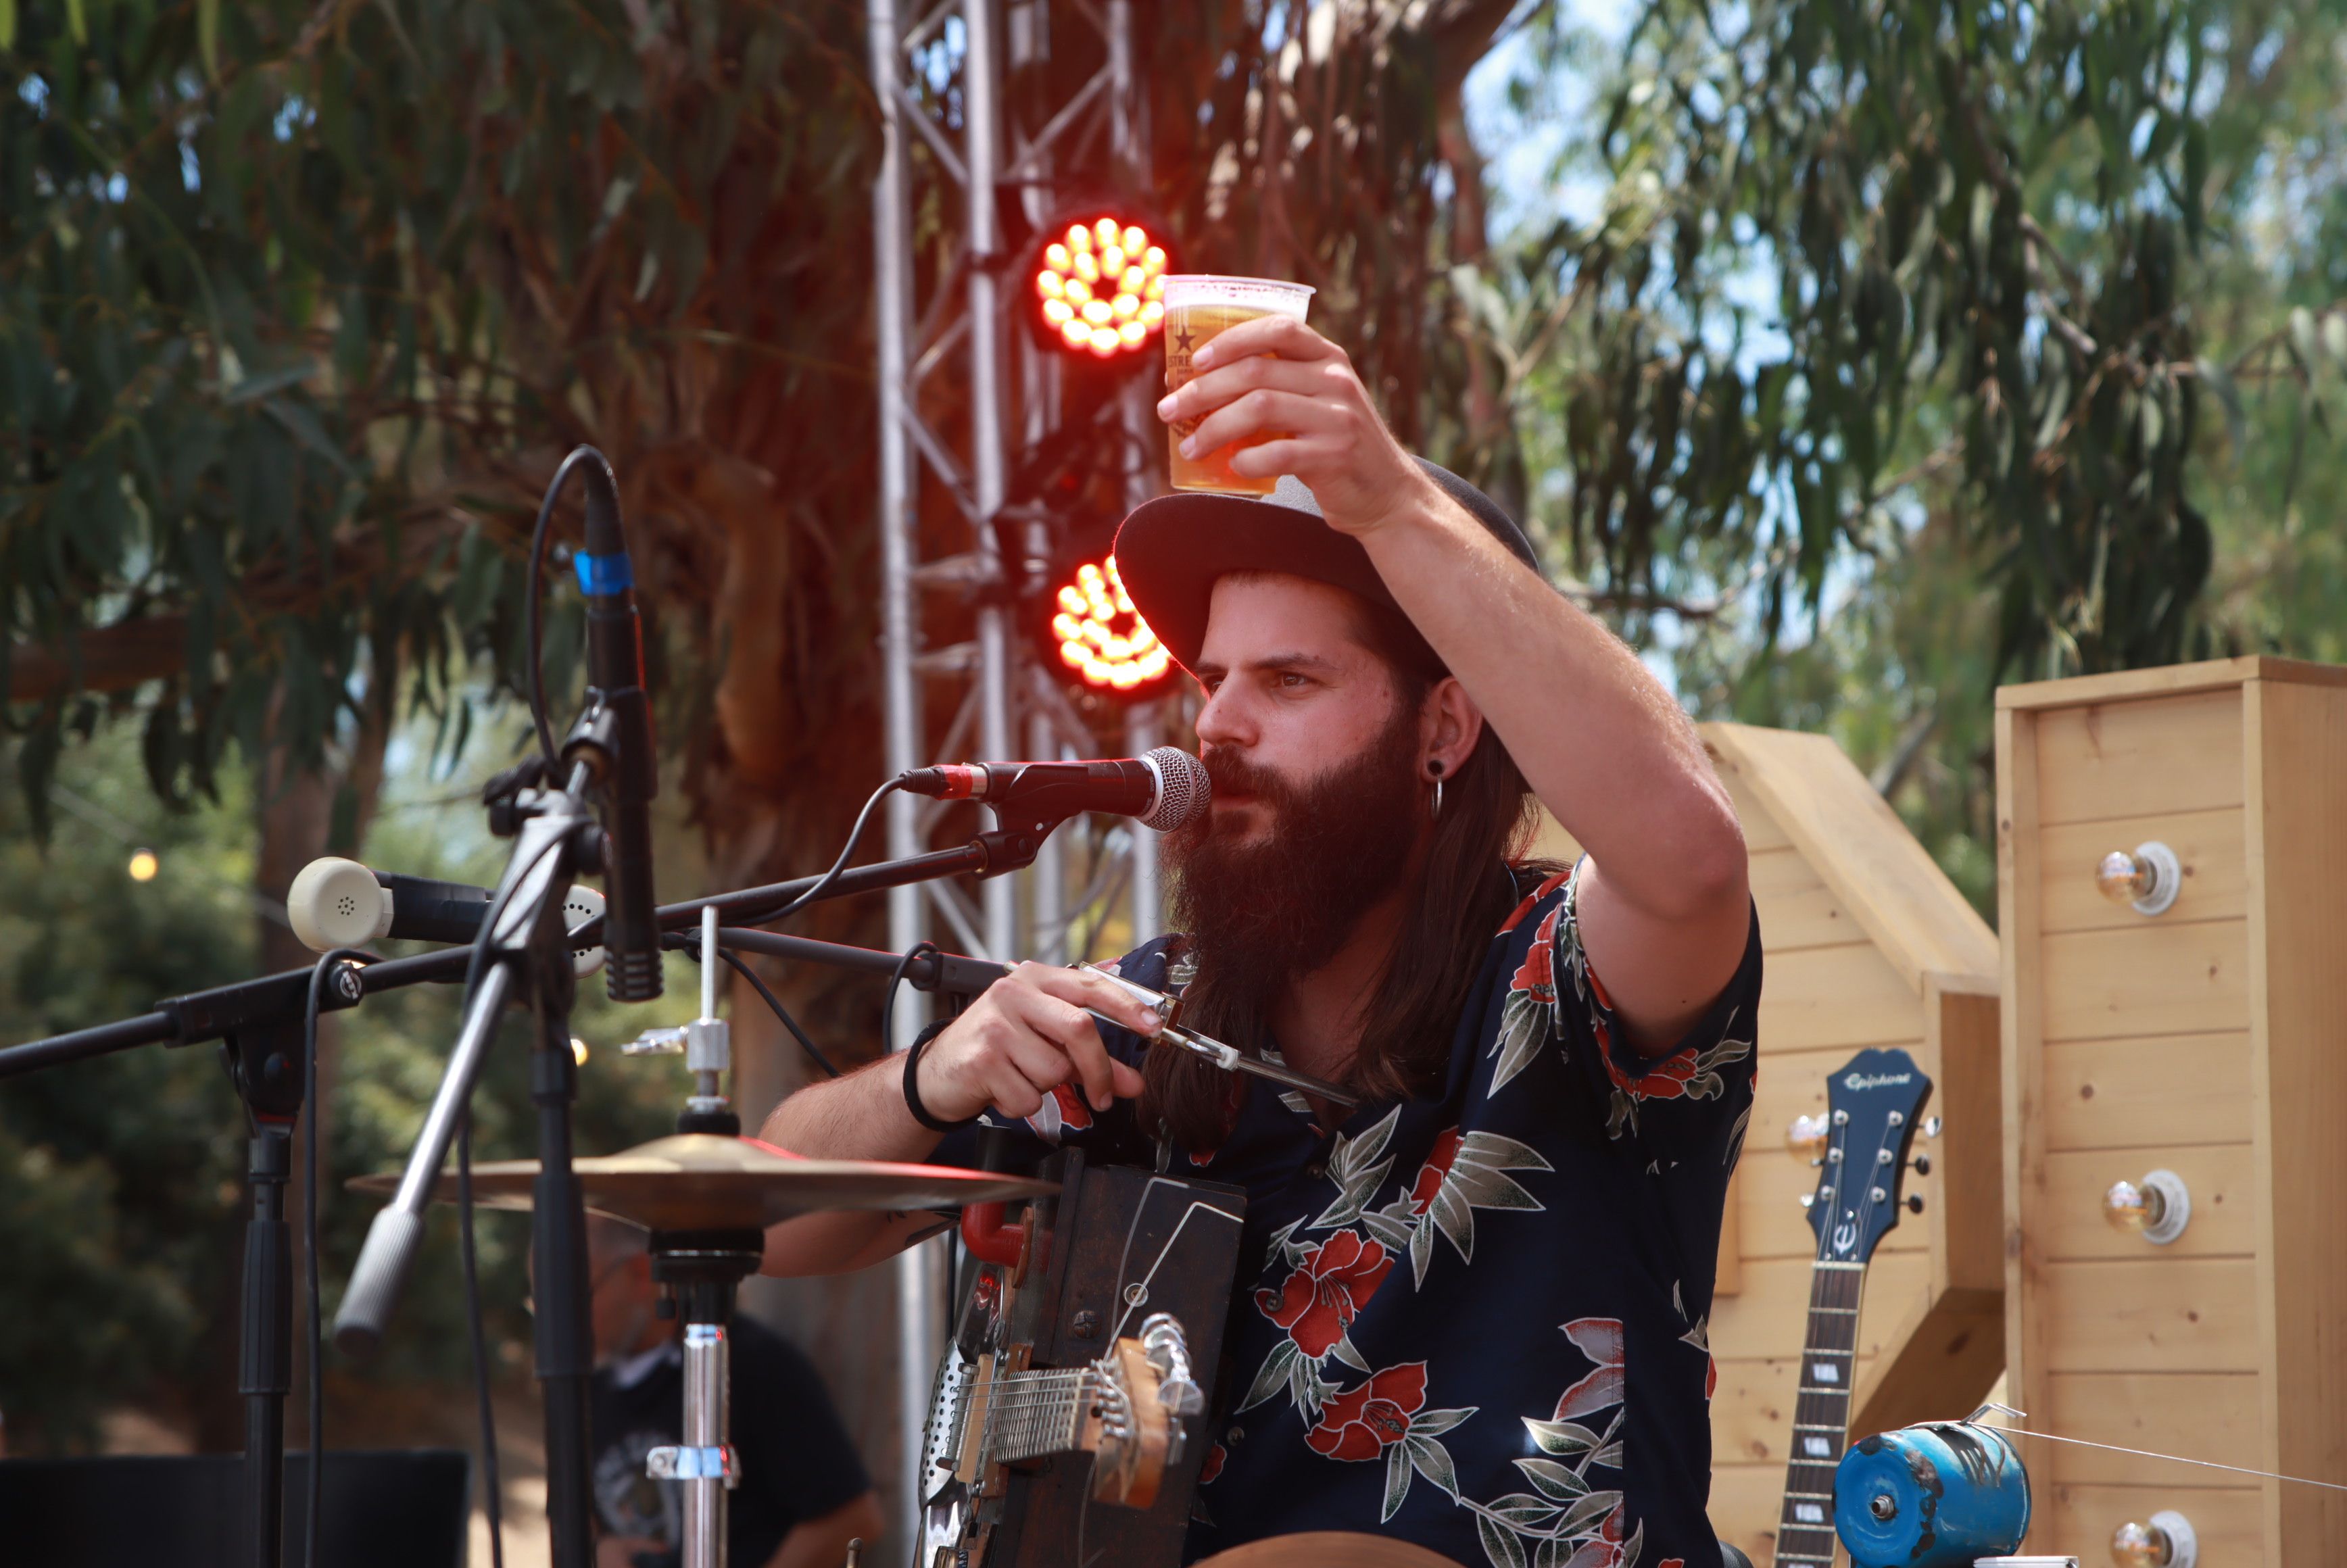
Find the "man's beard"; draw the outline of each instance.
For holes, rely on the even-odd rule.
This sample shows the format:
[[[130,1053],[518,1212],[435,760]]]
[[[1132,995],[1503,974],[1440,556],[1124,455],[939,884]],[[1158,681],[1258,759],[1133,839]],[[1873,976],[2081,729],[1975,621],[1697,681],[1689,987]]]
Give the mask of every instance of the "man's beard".
[[[1361,753],[1299,784],[1222,749],[1207,753],[1204,763],[1216,791],[1250,795],[1269,820],[1268,830],[1243,842],[1233,820],[1212,815],[1167,835],[1163,850],[1175,876],[1173,911],[1225,1018],[1233,1007],[1257,1013],[1287,980],[1316,972],[1333,958],[1365,912],[1399,886],[1410,863],[1421,803],[1416,772],[1417,713],[1399,703],[1393,720]]]

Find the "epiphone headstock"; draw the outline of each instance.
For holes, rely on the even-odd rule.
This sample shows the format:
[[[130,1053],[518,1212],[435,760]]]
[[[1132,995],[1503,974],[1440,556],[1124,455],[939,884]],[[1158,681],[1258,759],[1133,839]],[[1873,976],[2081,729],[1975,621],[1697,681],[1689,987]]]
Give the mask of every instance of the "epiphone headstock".
[[[1192,1378],[1184,1337],[1177,1321],[1162,1312],[1144,1320],[1140,1337],[1121,1337],[1094,1366],[1096,1396],[1080,1443],[1095,1453],[1092,1492],[1095,1501],[1138,1509],[1153,1505],[1166,1471],[1179,1462],[1184,1447],[1185,1420],[1203,1408],[1203,1397]]]
[[[1901,1186],[1920,1113],[1931,1092],[1932,1082],[1905,1050],[1871,1049],[1860,1052],[1829,1079],[1829,1110],[1819,1185],[1809,1204],[1809,1220],[1817,1236],[1819,1261],[1865,1263],[1884,1235],[1898,1224]]]

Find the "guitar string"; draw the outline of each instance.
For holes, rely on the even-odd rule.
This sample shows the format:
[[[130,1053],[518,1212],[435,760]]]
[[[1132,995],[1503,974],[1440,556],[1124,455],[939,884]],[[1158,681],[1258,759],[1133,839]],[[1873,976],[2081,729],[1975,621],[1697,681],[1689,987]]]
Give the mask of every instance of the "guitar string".
[[[988,1380],[989,1400],[982,1436],[982,1451],[1004,1450],[1004,1462],[1056,1450],[1030,1446],[1064,1431],[1072,1433],[1089,1397],[1094,1369],[1088,1366],[1076,1368],[1051,1368],[995,1375]]]
[[[1120,1285],[1119,1295],[1126,1303],[1109,1337],[1112,1342],[1122,1336],[1123,1328],[1134,1310],[1147,1302],[1149,1286],[1192,1217],[1202,1210],[1244,1227],[1240,1217],[1202,1200],[1192,1200],[1138,1285],[1138,1295],[1133,1295],[1133,1286]],[[1125,1280],[1130,1251],[1151,1193],[1146,1189],[1135,1210],[1121,1255],[1116,1276],[1121,1281]],[[1182,1192],[1182,1184],[1159,1175],[1150,1178],[1150,1190],[1161,1184]]]

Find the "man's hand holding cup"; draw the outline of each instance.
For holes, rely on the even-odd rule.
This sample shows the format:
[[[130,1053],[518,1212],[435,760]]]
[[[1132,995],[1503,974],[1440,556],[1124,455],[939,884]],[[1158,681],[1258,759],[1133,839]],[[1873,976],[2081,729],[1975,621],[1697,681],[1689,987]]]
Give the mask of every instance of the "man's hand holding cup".
[[[1189,353],[1189,378],[1158,403],[1157,415],[1176,431],[1175,454],[1197,459],[1227,449],[1230,471],[1268,491],[1278,476],[1292,475],[1312,490],[1332,528],[1358,537],[1410,510],[1441,507],[1441,495],[1386,427],[1346,353],[1297,318],[1265,314],[1230,326]]]

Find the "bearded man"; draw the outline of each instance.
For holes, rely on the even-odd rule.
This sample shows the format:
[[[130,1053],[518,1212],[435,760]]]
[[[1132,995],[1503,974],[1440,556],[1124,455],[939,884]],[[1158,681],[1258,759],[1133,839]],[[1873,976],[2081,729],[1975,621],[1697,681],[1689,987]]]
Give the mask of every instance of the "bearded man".
[[[1724,1195],[1751,1106],[1760,950],[1737,819],[1688,719],[1632,651],[1543,581],[1522,530],[1472,486],[1406,453],[1385,428],[1344,353],[1299,323],[1266,318],[1231,328],[1195,353],[1193,381],[1158,405],[1194,454],[1258,439],[1231,458],[1243,477],[1286,476],[1267,500],[1175,494],[1138,507],[1118,536],[1119,573],[1142,614],[1204,690],[1196,735],[1214,787],[1211,815],[1167,838],[1180,933],[1123,958],[1122,974],[1184,995],[1184,1024],[1359,1094],[1350,1112],[1145,1043],[1150,1017],[1112,984],[1079,971],[1026,963],[904,1057],[793,1095],[764,1135],[810,1156],[930,1158],[946,1129],[984,1115],[1090,1147],[1093,1157],[1173,1168],[1245,1188],[1248,1221],[1189,1554],[1305,1530],[1378,1531],[1493,1568],[1710,1568],[1707,1320]],[[767,1255],[779,1273],[855,1266],[887,1254],[933,1220],[826,1214],[777,1227]],[[1538,802],[1586,851],[1573,869],[1523,864]],[[1086,1009],[1122,1022],[1103,1037]]]

